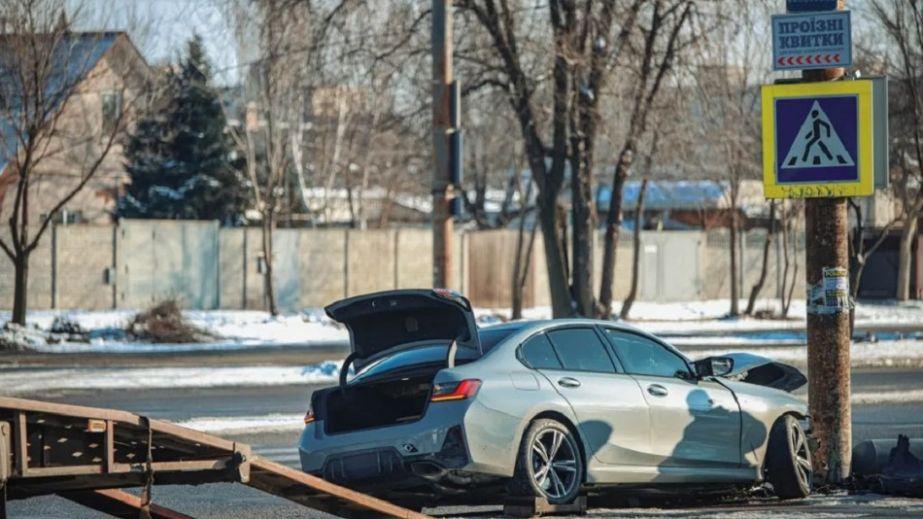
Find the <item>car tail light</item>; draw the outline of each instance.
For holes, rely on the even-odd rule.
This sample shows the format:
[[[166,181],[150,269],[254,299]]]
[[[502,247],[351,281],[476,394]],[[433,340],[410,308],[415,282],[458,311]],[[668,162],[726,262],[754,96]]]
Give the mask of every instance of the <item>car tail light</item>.
[[[462,400],[474,397],[477,393],[481,385],[481,380],[475,379],[467,379],[460,382],[455,382],[436,384],[433,390],[431,401],[436,402]]]
[[[308,409],[304,417],[304,424],[306,425],[311,423],[315,421],[316,419],[315,415],[312,409]]]
[[[456,303],[467,309],[470,309],[468,302],[460,293],[454,290],[445,288],[435,288],[432,292],[437,296],[443,298]]]

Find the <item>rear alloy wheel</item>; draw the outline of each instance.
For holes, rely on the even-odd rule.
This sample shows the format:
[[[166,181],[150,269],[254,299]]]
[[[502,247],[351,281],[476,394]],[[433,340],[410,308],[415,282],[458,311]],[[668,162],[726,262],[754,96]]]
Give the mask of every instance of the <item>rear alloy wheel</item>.
[[[767,479],[772,485],[776,495],[782,499],[794,499],[807,497],[811,492],[813,476],[813,469],[811,454],[806,435],[799,423],[792,415],[786,415],[775,422],[770,433],[769,442],[766,459]]]
[[[545,498],[549,503],[556,504],[570,503],[578,496],[584,473],[584,465],[576,439],[568,428],[556,420],[540,419],[531,424],[524,437],[517,461],[516,472],[511,486],[514,493],[521,495],[531,495]]]

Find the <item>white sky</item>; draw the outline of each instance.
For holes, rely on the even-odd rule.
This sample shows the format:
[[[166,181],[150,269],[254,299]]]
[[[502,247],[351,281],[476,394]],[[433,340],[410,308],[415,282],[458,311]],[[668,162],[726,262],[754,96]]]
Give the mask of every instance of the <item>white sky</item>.
[[[80,28],[100,30],[107,29],[127,30],[134,42],[152,65],[170,60],[182,53],[185,43],[196,31],[201,35],[205,43],[207,53],[219,84],[228,84],[237,81],[237,49],[230,23],[224,13],[228,0],[65,0],[73,7],[81,6],[84,12],[79,21]],[[853,12],[853,35],[854,45],[880,46],[880,39],[869,20],[867,0],[848,0],[847,5]],[[785,9],[785,0],[772,0],[770,5],[775,13],[783,13]]]
[[[72,7],[83,11],[75,19],[81,29],[94,30],[125,30],[152,65],[168,61],[181,54],[187,41],[197,32],[203,38],[208,56],[215,71],[219,83],[230,83],[236,81],[236,46],[232,29],[224,13],[225,0],[67,0]]]

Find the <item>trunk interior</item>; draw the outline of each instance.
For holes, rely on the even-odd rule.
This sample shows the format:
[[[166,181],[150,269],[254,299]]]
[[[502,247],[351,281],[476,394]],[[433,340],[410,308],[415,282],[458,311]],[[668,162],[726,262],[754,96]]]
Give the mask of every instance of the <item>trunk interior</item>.
[[[326,396],[325,430],[328,435],[415,421],[421,418],[429,401],[434,373],[385,381],[362,384],[342,390],[335,388],[330,389]]]

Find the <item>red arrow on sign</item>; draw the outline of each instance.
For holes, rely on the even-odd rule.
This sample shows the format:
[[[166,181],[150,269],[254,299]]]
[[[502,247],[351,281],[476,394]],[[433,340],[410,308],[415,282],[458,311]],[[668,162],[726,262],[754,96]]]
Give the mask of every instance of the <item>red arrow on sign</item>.
[[[819,65],[835,63],[841,63],[841,56],[837,54],[809,54],[811,55],[784,56],[779,58],[777,62],[779,66],[783,66],[793,67],[801,65]]]

